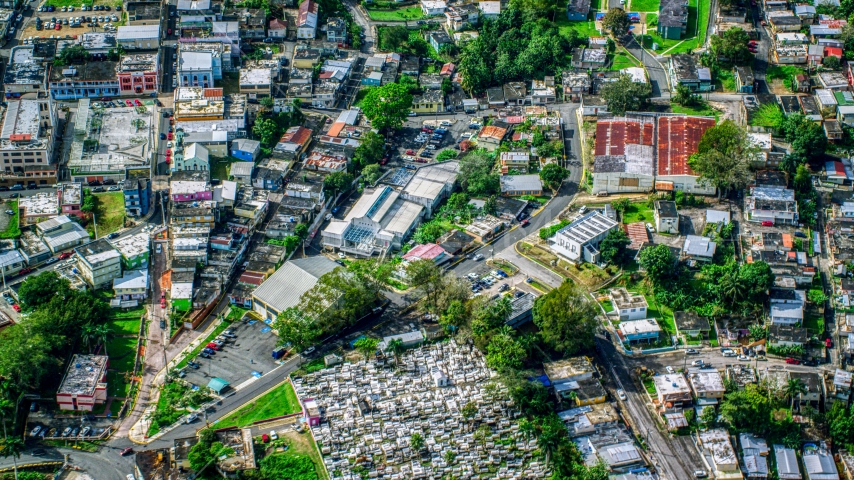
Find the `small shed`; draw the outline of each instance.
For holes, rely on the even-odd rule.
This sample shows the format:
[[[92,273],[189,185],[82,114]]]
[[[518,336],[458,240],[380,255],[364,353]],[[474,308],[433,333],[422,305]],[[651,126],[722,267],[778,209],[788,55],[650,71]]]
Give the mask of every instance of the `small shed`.
[[[229,384],[227,381],[218,377],[213,377],[207,386],[207,387],[218,395],[222,393],[224,390],[228,388]]]

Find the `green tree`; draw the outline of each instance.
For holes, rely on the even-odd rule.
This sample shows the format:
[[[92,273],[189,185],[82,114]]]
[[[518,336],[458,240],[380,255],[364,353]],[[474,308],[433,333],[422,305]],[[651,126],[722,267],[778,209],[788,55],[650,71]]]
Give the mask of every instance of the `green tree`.
[[[682,84],[678,84],[675,90],[672,100],[678,104],[684,106],[690,106],[695,105],[699,101],[700,97],[692,92],[688,87]]]
[[[411,110],[413,97],[404,86],[397,83],[390,83],[383,86],[370,89],[362,102],[362,110],[366,117],[370,120],[373,127],[379,130],[398,129],[402,126]]]
[[[382,51],[398,51],[409,43],[410,33],[408,28],[404,26],[388,26],[383,28],[379,46]]]
[[[758,148],[748,135],[746,130],[730,120],[726,120],[720,124],[707,129],[699,143],[697,153],[689,158],[688,163],[695,172],[700,175],[702,181],[710,183],[718,189],[718,194],[724,193],[730,189],[740,190],[746,187],[753,177],[750,167],[750,163],[759,153]]]
[[[635,83],[629,75],[621,75],[617,81],[605,83],[601,88],[600,94],[607,104],[609,111],[616,115],[623,115],[628,111],[642,111],[647,107],[652,93],[652,88],[650,84],[646,83]]]
[[[385,138],[381,135],[372,131],[369,131],[360,138],[360,144],[355,150],[353,156],[353,164],[357,171],[361,171],[369,165],[378,163],[382,157],[385,146]]]
[[[793,186],[796,192],[801,193],[809,193],[813,188],[812,181],[812,177],[808,167],[805,165],[798,165],[793,181]]]
[[[841,60],[837,57],[833,55],[829,55],[823,59],[822,64],[825,68],[832,70],[836,70],[840,68],[841,64]]]
[[[547,345],[566,355],[573,355],[583,348],[591,347],[593,343],[593,337],[597,324],[595,319],[596,310],[583,291],[571,282],[565,282],[559,287],[540,297],[535,301],[533,309],[533,321],[540,329],[540,336]]]
[[[766,339],[767,331],[764,325],[756,324],[752,324],[748,326],[749,333],[749,337],[755,340]]]
[[[713,35],[711,39],[711,51],[715,57],[715,61],[723,61],[728,64],[743,65],[753,62],[754,55],[749,51],[748,46],[749,37],[747,32],[740,28],[736,27],[725,31],[717,35]]]
[[[436,160],[439,162],[450,160],[456,158],[458,154],[456,150],[448,149],[444,149],[436,156]]]
[[[399,363],[399,358],[405,349],[403,343],[399,338],[395,338],[395,339],[390,340],[386,348],[386,351],[392,353],[395,359],[395,363]]]
[[[791,156],[797,164],[802,164],[812,160],[817,160],[823,157],[827,147],[827,139],[822,127],[815,122],[805,117],[803,114],[797,113],[786,117],[783,122],[780,129],[786,141],[790,143],[791,147]],[[790,171],[794,172],[794,167]]]
[[[713,406],[706,406],[702,411],[700,416],[700,420],[703,424],[708,425],[715,425],[717,418],[717,412]]]
[[[380,166],[377,164],[370,164],[365,167],[362,171],[362,175],[365,180],[365,182],[372,185],[378,181],[382,174],[380,170]]]
[[[80,210],[85,213],[90,213],[94,212],[96,208],[97,198],[91,194],[89,189],[84,189],[83,201],[81,205]]]
[[[80,45],[65,46],[54,61],[54,66],[80,65],[86,62],[89,58],[89,52],[84,46]]]
[[[495,164],[494,156],[483,150],[478,150],[469,153],[460,159],[460,167],[459,178],[461,187],[463,191],[474,197],[486,196],[500,193],[500,182],[498,172],[494,170]]]
[[[662,244],[658,244],[653,246],[645,248],[639,254],[638,262],[642,269],[646,271],[647,278],[651,280],[654,284],[661,284],[662,281],[672,276],[674,272],[675,260],[674,255],[669,246]]]
[[[801,379],[797,378],[789,378],[787,382],[783,388],[783,393],[785,397],[790,398],[791,402],[790,410],[794,410],[794,405],[796,398],[798,398],[803,394],[807,393],[807,389]]]
[[[369,360],[370,358],[376,351],[379,341],[378,339],[369,337],[361,338],[354,343],[354,347],[361,353],[363,354],[366,360]]]
[[[37,308],[50,302],[52,298],[56,295],[63,297],[70,291],[70,282],[66,279],[62,278],[54,271],[48,270],[34,276],[29,276],[21,285],[18,291],[18,299],[22,309],[26,311],[32,311]]]
[[[294,229],[294,235],[301,240],[305,240],[308,236],[308,226],[303,223],[298,223]]]
[[[268,118],[261,118],[256,120],[253,126],[252,133],[259,138],[261,143],[266,147],[271,147],[278,142],[280,130],[276,122]]]
[[[352,186],[354,179],[352,174],[345,172],[332,172],[324,180],[324,187],[326,190],[330,190],[334,193],[333,197],[337,196],[338,193],[342,193],[348,191]]]
[[[495,195],[491,195],[485,200],[483,208],[483,212],[489,215],[495,215],[497,212],[497,204],[496,200]]]
[[[303,480],[317,480],[318,478],[313,460],[307,455],[299,454],[288,452],[285,454],[273,454],[265,456],[259,463],[260,468],[261,480],[276,479]]]
[[[602,26],[609,31],[615,38],[619,38],[627,34],[631,25],[631,24],[628,14],[622,8],[611,8],[605,15],[602,20]]]
[[[425,442],[423,436],[419,433],[416,432],[411,435],[409,441],[410,446],[415,452],[417,454],[424,448]]]
[[[443,458],[448,465],[453,465],[454,462],[456,458],[456,454],[454,451],[450,450],[446,450],[444,454],[443,453]]]
[[[569,175],[569,171],[566,169],[555,163],[551,163],[546,165],[540,170],[539,175],[544,184],[553,190],[559,189],[561,184]]]
[[[456,300],[450,301],[450,303],[444,314],[440,315],[439,319],[439,323],[447,328],[451,328],[455,330],[466,324],[468,317],[468,312],[462,301]]]
[[[272,108],[274,104],[274,99],[270,96],[265,96],[259,100],[259,104],[264,107],[268,110]]]
[[[479,413],[479,409],[476,403],[470,401],[465,404],[461,410],[461,414],[462,414],[464,418],[470,421]]]
[[[423,244],[432,243],[443,234],[446,232],[445,227],[439,222],[432,221],[421,224],[413,235],[413,239],[416,243]]]
[[[628,209],[631,204],[630,200],[627,198],[621,198],[613,201],[611,205],[614,210],[620,214],[622,221],[622,216],[624,212]]]
[[[610,231],[606,237],[601,241],[599,249],[601,253],[601,259],[607,263],[612,263],[619,266],[623,265],[631,259],[628,248],[628,246],[632,243],[625,231],[621,228],[617,228]]]
[[[280,345],[290,344],[295,352],[301,352],[312,345],[316,344],[322,332],[322,328],[317,323],[314,319],[305,317],[297,307],[289,307],[278,315],[271,326],[278,332]]]
[[[446,203],[446,207],[451,210],[455,212],[467,209],[470,198],[466,193],[462,192],[457,192],[452,194],[449,198]]]
[[[500,372],[511,370],[518,370],[522,368],[526,355],[525,350],[518,340],[514,338],[512,328],[506,325],[500,333],[492,337],[487,349],[486,361],[488,366]]]

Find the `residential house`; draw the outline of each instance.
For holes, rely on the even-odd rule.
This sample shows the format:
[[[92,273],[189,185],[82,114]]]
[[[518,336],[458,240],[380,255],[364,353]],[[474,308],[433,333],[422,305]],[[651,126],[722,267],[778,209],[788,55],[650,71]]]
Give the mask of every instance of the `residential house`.
[[[720,400],[724,397],[725,389],[722,376],[716,368],[689,368],[687,376],[694,392],[694,396],[698,399],[711,400]]]
[[[823,122],[823,128],[828,139],[833,141],[842,140],[844,132],[842,128],[839,124],[839,121],[835,119],[828,119]]]
[[[742,67],[734,67],[734,76],[736,84],[736,93],[745,93],[750,94],[754,93],[754,89],[755,79],[752,68],[749,66]]]
[[[525,82],[508,82],[503,85],[503,94],[506,105],[525,105],[529,103],[530,99],[527,93],[527,88]]]
[[[468,25],[476,25],[478,22],[480,11],[475,4],[461,4],[457,5],[449,6],[444,13],[446,18],[446,29],[450,32],[455,32],[462,31]]]
[[[157,50],[160,46],[161,33],[160,30],[160,25],[129,25],[127,26],[119,26],[116,33],[116,40],[119,46],[126,50]]]
[[[769,345],[777,348],[800,345],[804,345],[808,340],[808,335],[806,329],[801,327],[797,327],[792,325],[782,325],[774,324],[769,327],[768,340]]]
[[[64,250],[77,246],[89,241],[90,237],[87,231],[78,223],[73,221],[66,215],[59,215],[48,220],[40,222],[35,225],[35,230],[37,234],[46,245],[52,254],[57,254]]]
[[[580,47],[573,50],[572,54],[571,65],[572,67],[580,69],[596,69],[603,68],[607,60],[607,54],[606,50]]]
[[[567,19],[570,21],[586,21],[590,12],[591,0],[573,0],[568,2],[567,7]]]
[[[658,18],[657,32],[662,38],[674,40],[680,40],[687,30],[688,16],[688,2],[684,0],[664,0],[660,2]]]
[[[643,342],[648,343],[657,342],[662,331],[655,319],[650,318],[638,320],[630,320],[621,322],[618,327],[618,333],[622,341],[629,344],[634,344]]]
[[[590,93],[591,82],[589,73],[584,72],[564,71],[562,74],[562,84],[564,97],[565,99],[577,102],[581,99],[581,95]]]
[[[496,150],[507,135],[510,130],[510,125],[501,121],[494,121],[489,125],[483,128],[482,128],[477,138],[477,145],[491,152]]]
[[[484,243],[490,240],[505,227],[505,222],[491,215],[485,215],[478,218],[468,225],[466,227],[465,231],[469,236],[478,242]]]
[[[267,33],[268,37],[278,40],[284,40],[287,36],[287,19],[282,19],[274,18],[269,21]]]
[[[428,42],[437,52],[441,51],[442,46],[449,45],[453,43],[449,35],[442,30],[434,31],[427,34],[427,38]]]
[[[318,4],[311,0],[305,0],[299,7],[297,20],[296,24],[297,28],[297,39],[314,39],[316,36],[316,31],[318,23],[319,11]]]
[[[531,174],[527,175],[502,175],[500,178],[501,195],[516,196],[538,196],[542,194],[543,188],[542,182],[538,174]]]
[[[345,20],[339,17],[330,17],[327,21],[326,27],[327,41],[340,44],[344,44],[349,43],[348,38],[347,26]]]
[[[795,225],[798,221],[798,209],[793,190],[784,188],[770,187],[754,187],[750,195],[746,197],[745,205],[747,212],[747,220],[754,222],[771,222],[775,224],[780,224]]]
[[[693,400],[691,390],[684,376],[680,373],[668,374],[657,375],[653,377],[657,398],[657,404],[660,408],[673,409],[679,409],[690,406]]]
[[[609,289],[609,294],[614,310],[620,321],[639,320],[648,318],[647,312],[648,304],[644,296],[639,294],[630,293],[623,287]]]
[[[420,4],[423,15],[427,17],[439,16],[442,15],[447,7],[447,2],[440,0],[421,0]]]
[[[800,372],[790,371],[790,378],[799,381],[804,386],[806,391],[798,394],[798,402],[800,406],[809,404],[818,409],[822,394],[822,387],[823,381],[820,373],[814,372]]]
[[[699,444],[704,454],[711,458],[712,462],[711,466],[714,470],[715,476],[719,478],[724,477],[729,472],[732,474],[739,474],[739,465],[737,457],[731,443],[729,434],[726,430],[719,428],[699,432]]]
[[[586,261],[592,263],[598,263],[599,259],[598,245],[612,229],[618,228],[618,223],[595,210],[582,216],[560,230],[549,241],[551,250],[575,263]]]
[[[694,235],[687,235],[682,251],[682,258],[696,261],[709,262],[713,260],[714,255],[716,248],[716,243],[707,237]]]
[[[486,0],[478,2],[478,5],[480,9],[482,18],[487,19],[494,20],[498,18],[501,12],[501,2],[496,0]]]
[[[668,65],[668,70],[672,85],[684,85],[693,92],[703,92],[712,91],[712,85],[711,69],[699,66],[695,57],[687,54],[676,54],[671,56]]]
[[[833,454],[823,440],[817,446],[813,443],[805,444],[803,448],[803,462],[806,474],[805,476],[806,480],[825,480],[838,479],[839,476]]]
[[[102,238],[75,249],[77,256],[77,267],[80,273],[81,278],[85,280],[87,284],[96,289],[106,287],[111,285],[113,280],[122,274],[121,254],[104,238]]]
[[[654,202],[654,215],[656,231],[660,233],[664,233],[679,234],[679,217],[675,202],[659,200]]]
[[[802,476],[800,472],[799,464],[796,451],[794,449],[786,447],[782,445],[773,445],[775,464],[777,468],[777,472],[779,480],[802,480]]]
[[[311,142],[312,138],[312,130],[303,126],[295,126],[289,128],[282,136],[276,146],[274,147],[273,152],[287,159],[298,159],[303,156]]]
[[[418,114],[437,114],[445,111],[444,96],[442,92],[437,90],[425,90],[421,95],[417,95],[413,97],[411,110]]]
[[[769,297],[771,325],[786,325],[791,326],[802,323],[804,319],[804,309],[806,298],[804,290],[794,290],[771,288]]]
[[[693,338],[707,338],[711,328],[710,324],[708,319],[700,316],[693,312],[679,311],[674,311],[674,320],[676,328],[678,334]]]
[[[149,277],[148,270],[141,269],[139,270],[132,270],[126,271],[122,277],[113,280],[113,291],[116,299],[122,301],[143,300],[147,298],[149,287]]]
[[[808,61],[808,49],[806,45],[799,44],[791,45],[784,45],[776,44],[772,51],[772,62],[778,64],[806,64]]]
[[[796,32],[800,30],[802,26],[801,19],[791,13],[793,12],[786,10],[788,11],[770,12],[766,12],[766,16],[767,20],[770,25],[773,32]]]
[[[742,433],[738,435],[742,450],[743,471],[747,479],[763,480],[767,478],[769,470],[767,458],[769,451],[766,440],[749,433]]]

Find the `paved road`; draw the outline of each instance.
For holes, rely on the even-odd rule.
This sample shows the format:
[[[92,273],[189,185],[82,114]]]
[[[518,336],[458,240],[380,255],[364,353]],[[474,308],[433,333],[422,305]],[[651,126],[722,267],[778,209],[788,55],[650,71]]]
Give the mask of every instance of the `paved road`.
[[[647,71],[653,91],[652,94],[653,98],[665,97],[669,96],[669,82],[665,68],[662,65],[650,52],[642,48],[635,36],[629,35],[626,39],[623,44],[628,51],[637,58],[641,60]]]

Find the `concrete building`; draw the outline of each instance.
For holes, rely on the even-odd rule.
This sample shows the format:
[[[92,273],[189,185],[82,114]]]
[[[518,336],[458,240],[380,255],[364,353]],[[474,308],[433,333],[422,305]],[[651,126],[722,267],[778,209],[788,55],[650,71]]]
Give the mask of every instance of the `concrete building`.
[[[130,175],[123,184],[122,189],[125,201],[125,206],[126,214],[132,217],[146,216],[150,208],[152,191],[151,180],[146,177],[138,177]]]
[[[579,356],[556,361],[547,362],[543,364],[543,369],[550,382],[554,385],[571,382],[576,382],[593,379],[596,370],[590,359],[584,356]]]
[[[24,186],[35,185],[39,186],[55,184],[57,167],[54,152],[56,119],[52,101],[48,98],[42,99],[22,99],[9,101],[4,113],[2,127],[0,127],[0,156],[2,160],[2,174],[0,174],[0,184],[7,186],[18,185]]]
[[[76,354],[72,357],[56,395],[56,400],[61,410],[72,411],[93,411],[96,405],[105,403],[107,399],[107,375],[108,357],[100,355],[88,355]]]
[[[303,294],[311,289],[323,275],[332,271],[339,266],[336,263],[323,256],[315,256],[286,262],[272,275],[263,282],[252,294],[253,309],[263,318],[273,320],[282,312],[288,308],[296,306]]]
[[[538,174],[530,174],[528,175],[502,175],[500,178],[500,186],[502,195],[513,196],[541,196],[543,189],[543,184]]]
[[[128,270],[148,267],[150,256],[150,248],[151,238],[147,232],[143,232],[112,240],[108,242],[120,253],[123,267]]]
[[[46,77],[47,69],[43,63],[41,57],[36,55],[34,45],[19,45],[11,48],[9,61],[4,72],[3,83],[5,96],[7,100],[24,97],[35,98],[39,92],[47,92]]]
[[[712,461],[711,467],[713,468],[716,478],[743,478],[739,469],[739,463],[728,434],[725,429],[710,429],[699,433],[699,443],[704,454],[709,456]]]
[[[80,275],[90,286],[96,289],[102,288],[111,285],[113,280],[121,275],[122,269],[121,255],[106,239],[102,238],[75,249],[77,256],[77,264]]]
[[[646,343],[652,343],[658,340],[662,330],[655,319],[650,318],[648,319],[622,321],[618,327],[618,335],[623,342],[630,344],[645,342]]]
[[[596,211],[584,215],[557,232],[557,234],[549,240],[551,250],[575,263],[586,261],[592,263],[598,263],[599,259],[598,245],[612,229],[618,228],[617,222]]]
[[[713,400],[719,400],[723,398],[725,391],[723,380],[719,372],[713,368],[688,368],[688,379],[691,385],[695,395],[698,399]]]
[[[148,270],[144,269],[132,270],[125,271],[123,276],[113,280],[113,291],[116,298],[121,301],[144,300],[148,297],[149,285],[149,277]]]
[[[768,187],[754,187],[745,200],[745,209],[748,222],[764,222],[769,221],[775,224],[794,225],[798,223],[798,209],[793,190],[784,188]]]
[[[58,66],[51,67],[49,77],[48,86],[51,98],[55,100],[74,100],[82,98],[99,98],[104,96],[115,97],[121,94],[117,76],[118,62],[107,61],[89,62],[80,65]]]
[[[654,215],[656,231],[660,233],[664,233],[679,234],[679,217],[676,206],[676,203],[671,201],[659,201],[654,201]]]
[[[143,25],[159,25],[163,17],[161,9],[161,2],[153,1],[130,1],[125,4],[125,10],[127,13],[127,24],[132,26]]]
[[[82,204],[82,186],[77,183],[64,183],[57,190],[57,194],[59,199],[60,209],[60,213],[63,215],[73,215],[79,218],[86,218],[86,213],[81,211],[80,208]]]
[[[116,39],[118,44],[126,50],[158,50],[160,46],[160,37],[161,39],[160,24],[154,25],[139,25],[121,26],[117,28]]]
[[[396,185],[404,187],[400,191],[402,199],[422,205],[425,209],[425,217],[429,218],[437,207],[444,199],[448,198],[456,187],[456,183],[459,171],[459,161],[448,161],[419,167],[412,176],[409,168],[404,172],[398,172],[398,176],[387,177]]]
[[[675,408],[679,409],[690,406],[692,402],[692,397],[691,390],[684,376],[680,373],[670,374],[658,375],[653,378],[657,393],[658,407],[668,409]]]
[[[260,152],[260,141],[242,138],[236,140],[232,143],[230,151],[232,156],[246,162],[254,162],[257,158]]]
[[[121,95],[133,95],[135,96],[156,94],[159,90],[160,66],[160,60],[159,53],[141,54],[123,55],[117,67],[117,78]]]
[[[684,0],[665,0],[660,3],[659,10],[659,19],[657,27],[657,31],[660,36],[666,39],[679,40],[686,33],[688,17],[688,2]]]
[[[77,223],[73,221],[66,215],[61,215],[35,225],[35,229],[38,235],[51,251],[51,253],[56,254],[69,248],[75,247],[89,241],[91,236]]]
[[[682,85],[687,87],[693,92],[704,92],[711,91],[713,87],[710,68],[704,67],[699,67],[696,57],[686,54],[676,54],[671,56],[668,65],[668,71],[672,85]]]
[[[610,289],[609,294],[614,310],[617,314],[620,321],[639,320],[648,318],[647,311],[648,307],[648,303],[643,295],[630,293],[623,287],[619,287]]]
[[[300,4],[296,25],[297,27],[297,39],[314,39],[316,36],[316,32],[318,21],[319,8],[317,4],[311,0],[307,0]]]
[[[658,117],[658,137],[656,191],[682,191],[688,194],[714,195],[717,188],[710,184],[700,182],[699,177],[688,164],[689,157],[697,152],[697,148],[706,130],[715,125],[715,119],[706,117],[670,116]]]
[[[599,121],[596,125],[596,142],[594,150],[593,181],[593,194],[612,193],[651,192],[655,185],[655,118],[638,116],[629,118],[621,117]]]

